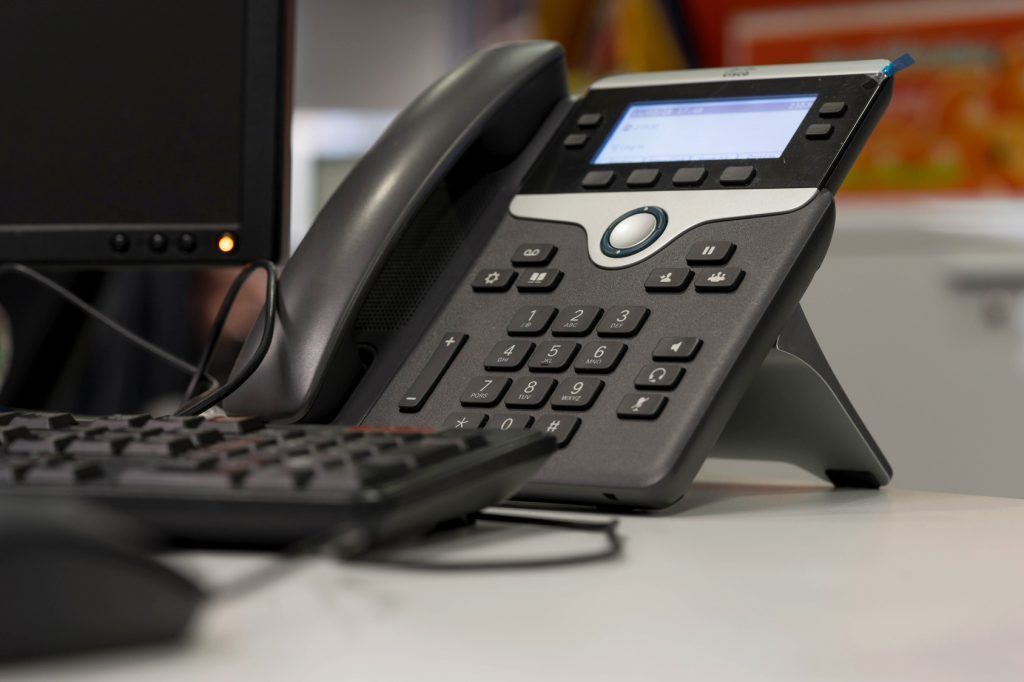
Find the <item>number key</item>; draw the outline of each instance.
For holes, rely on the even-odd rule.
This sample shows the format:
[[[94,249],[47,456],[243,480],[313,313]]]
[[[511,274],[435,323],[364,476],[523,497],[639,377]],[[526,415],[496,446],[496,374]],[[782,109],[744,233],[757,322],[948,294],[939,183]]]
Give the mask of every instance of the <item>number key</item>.
[[[553,341],[540,344],[530,363],[529,370],[539,372],[560,372],[566,370],[569,366],[579,349],[579,344],[565,341]]]
[[[511,382],[509,378],[498,378],[482,376],[472,379],[460,398],[463,406],[492,406],[498,403]]]
[[[548,377],[522,377],[515,380],[505,401],[506,407],[529,408],[539,408],[545,403],[556,385],[556,381]]]
[[[555,308],[550,306],[537,306],[535,307],[524,307],[519,309],[508,326],[507,331],[510,335],[535,336],[543,334],[557,312]]]
[[[622,307],[610,309],[596,329],[599,336],[629,337],[637,334],[650,313],[646,307]]]
[[[556,336],[584,336],[590,333],[601,314],[601,308],[594,306],[581,306],[563,310],[556,319],[552,327],[552,333]]]
[[[578,372],[599,373],[607,373],[613,371],[621,359],[626,349],[625,344],[618,342],[598,342],[587,343],[576,360],[574,367]]]
[[[551,405],[554,409],[583,410],[589,409],[593,404],[603,388],[604,382],[598,379],[589,378],[572,377],[562,382],[559,392],[552,398]]]
[[[534,423],[534,418],[527,414],[514,414],[502,413],[504,414],[495,414],[491,422],[491,428],[497,429],[503,431],[512,431],[528,429]]]
[[[506,340],[499,342],[493,347],[484,364],[485,368],[489,370],[506,371],[514,371],[520,369],[525,363],[534,347],[532,342]]]

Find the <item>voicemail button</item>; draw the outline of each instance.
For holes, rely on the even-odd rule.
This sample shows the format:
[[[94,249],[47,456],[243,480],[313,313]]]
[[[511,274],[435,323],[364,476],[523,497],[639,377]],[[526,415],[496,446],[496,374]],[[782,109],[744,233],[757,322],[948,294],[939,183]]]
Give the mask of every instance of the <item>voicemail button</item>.
[[[692,272],[687,268],[663,268],[653,270],[648,277],[645,283],[645,289],[650,292],[680,292],[684,290],[692,277]]]
[[[541,266],[545,265],[551,261],[557,250],[556,246],[549,244],[521,244],[516,250],[511,260],[513,265],[521,266],[528,265]]]
[[[744,271],[738,268],[715,268],[700,271],[695,278],[695,286],[698,292],[732,292],[738,287],[744,276]]]
[[[503,292],[508,290],[511,286],[517,275],[516,271],[509,269],[489,269],[479,271],[472,283],[472,287],[474,291],[483,292]]]
[[[550,291],[554,290],[562,277],[562,271],[555,269],[536,269],[534,270],[524,270],[519,280],[517,287],[519,291],[526,292]]]

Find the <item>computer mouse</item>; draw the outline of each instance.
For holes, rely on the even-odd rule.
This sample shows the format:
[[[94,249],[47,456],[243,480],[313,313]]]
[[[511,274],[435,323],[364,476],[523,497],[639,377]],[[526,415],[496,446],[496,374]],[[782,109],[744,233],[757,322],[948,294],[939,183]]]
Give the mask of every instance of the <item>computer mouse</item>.
[[[82,502],[32,498],[0,498],[0,661],[177,640],[186,633],[204,593],[196,584],[146,554],[146,534],[127,520]]]

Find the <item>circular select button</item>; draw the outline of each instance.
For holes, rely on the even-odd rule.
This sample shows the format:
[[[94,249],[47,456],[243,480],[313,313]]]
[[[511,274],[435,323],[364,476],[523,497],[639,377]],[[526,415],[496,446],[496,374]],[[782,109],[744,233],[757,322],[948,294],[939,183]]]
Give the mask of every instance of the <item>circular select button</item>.
[[[641,251],[656,240],[663,232],[667,223],[667,215],[663,209],[651,206],[646,206],[631,211],[619,217],[609,226],[602,237],[601,248],[606,255],[613,257],[625,257]]]

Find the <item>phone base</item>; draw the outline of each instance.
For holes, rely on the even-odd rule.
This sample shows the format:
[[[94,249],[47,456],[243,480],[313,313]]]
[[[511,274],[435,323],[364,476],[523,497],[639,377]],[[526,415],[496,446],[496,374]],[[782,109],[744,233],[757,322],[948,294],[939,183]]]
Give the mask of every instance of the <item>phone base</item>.
[[[862,488],[877,488],[891,481],[892,469],[842,389],[818,344],[802,310],[799,306],[777,340],[733,414],[710,455],[717,458],[786,461],[827,480],[837,487]]]

